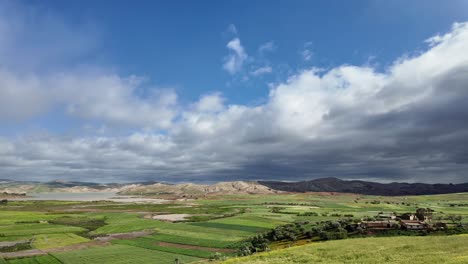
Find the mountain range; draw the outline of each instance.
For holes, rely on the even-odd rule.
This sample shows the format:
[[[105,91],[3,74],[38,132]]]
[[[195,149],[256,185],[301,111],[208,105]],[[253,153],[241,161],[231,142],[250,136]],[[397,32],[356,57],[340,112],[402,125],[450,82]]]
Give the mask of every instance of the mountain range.
[[[271,181],[259,181],[258,183],[272,189],[289,192],[332,192],[353,193],[371,195],[383,195],[387,196],[410,195],[439,194],[464,192],[468,192],[468,183],[456,184],[437,184],[415,183],[401,183],[397,182],[387,183],[381,183],[357,180],[343,180],[336,178],[322,178],[313,180],[293,182]]]
[[[120,194],[133,195],[162,195],[182,197],[194,197],[206,195],[227,194],[272,194],[286,192],[331,192],[389,196],[410,195],[441,194],[449,193],[468,192],[468,183],[456,184],[396,183],[381,183],[357,180],[343,180],[336,178],[322,178],[312,180],[295,182],[273,181],[244,181],[222,182],[211,184],[201,184],[187,183],[175,184],[155,182],[141,182],[121,184],[122,183],[110,183],[106,184],[87,182],[66,181],[58,180],[47,182],[0,180],[0,192],[13,193],[67,192],[97,192],[101,191],[116,192]]]

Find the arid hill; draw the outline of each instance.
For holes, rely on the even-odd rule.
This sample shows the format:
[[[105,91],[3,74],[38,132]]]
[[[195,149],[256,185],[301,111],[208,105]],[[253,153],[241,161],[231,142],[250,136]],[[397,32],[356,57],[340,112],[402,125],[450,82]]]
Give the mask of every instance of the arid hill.
[[[280,192],[255,182],[235,181],[233,182],[222,182],[210,185],[188,183],[182,184],[169,184],[159,183],[148,185],[139,185],[131,187],[123,187],[119,194],[152,194],[159,195],[163,194],[180,196],[183,195],[193,195],[198,196],[198,195],[221,194],[268,194]]]
[[[206,184],[183,183],[181,184],[156,183],[151,182],[120,184],[105,184],[78,182],[55,181],[47,182],[26,182],[18,181],[0,180],[0,192],[13,193],[31,193],[54,192],[72,192],[76,193],[83,192],[118,192],[119,194],[134,195],[164,195],[181,197],[184,196],[198,196],[214,194],[267,194],[280,192],[255,182],[236,181],[232,182],[222,182],[210,185]]]

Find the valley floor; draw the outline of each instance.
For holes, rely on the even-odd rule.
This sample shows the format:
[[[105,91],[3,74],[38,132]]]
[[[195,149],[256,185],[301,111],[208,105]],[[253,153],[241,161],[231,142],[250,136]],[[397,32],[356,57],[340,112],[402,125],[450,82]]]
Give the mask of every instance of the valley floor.
[[[418,208],[433,208],[433,219],[445,219],[454,214],[462,217],[461,224],[466,225],[468,218],[468,193],[439,195],[390,197],[329,193],[308,193],[304,194],[230,195],[210,197],[195,200],[175,201],[160,204],[77,201],[9,201],[0,206],[0,264],[69,263],[109,263],[113,264],[126,263],[175,263],[176,258],[180,263],[199,263],[214,259],[234,258],[246,241],[275,227],[308,223],[299,228],[311,229],[316,223],[336,222],[342,219],[359,219],[383,212],[394,212],[398,213],[413,212]],[[257,254],[246,258],[228,260],[228,263],[399,263],[405,259],[411,263],[467,263],[468,236],[461,235],[441,236],[432,235],[425,237],[354,238],[336,241],[317,242],[299,237],[296,243],[277,243],[270,246],[275,249],[303,243],[307,245]],[[164,221],[158,219],[183,220],[174,222]],[[166,215],[178,216],[172,218]]]

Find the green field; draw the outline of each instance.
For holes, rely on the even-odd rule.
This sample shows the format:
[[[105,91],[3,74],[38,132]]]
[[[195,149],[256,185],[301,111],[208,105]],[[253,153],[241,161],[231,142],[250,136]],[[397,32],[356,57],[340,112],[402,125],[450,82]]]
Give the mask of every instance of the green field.
[[[138,247],[154,250],[172,253],[189,256],[204,258],[210,258],[214,253],[209,251],[205,251],[202,249],[189,249],[173,247],[163,246],[159,246],[158,243],[159,241],[153,238],[149,237],[144,237],[131,240],[116,240],[112,242],[115,244],[128,245]]]
[[[247,257],[231,259],[224,262],[226,264],[273,264],[296,263],[356,263],[412,263],[416,264],[437,263],[468,263],[468,235],[458,235],[441,237],[437,236],[423,237],[405,237],[369,238],[349,239],[345,240],[321,242],[264,253]]]
[[[46,223],[42,224],[26,224],[4,225],[0,225],[0,234],[7,236],[22,236],[42,234],[70,233],[83,231],[85,230],[79,227],[59,225],[49,224]]]
[[[44,234],[35,236],[34,243],[33,241],[33,246],[38,249],[46,249],[58,247],[62,247],[71,245],[79,243],[87,242],[90,240],[72,233],[62,233],[60,234]]]
[[[13,259],[8,261],[7,263],[10,264],[58,264],[62,263],[61,261],[52,256],[36,256],[38,257],[23,258]]]
[[[53,254],[54,256],[64,263],[76,264],[81,263],[101,263],[103,264],[108,263],[112,264],[143,263],[173,263],[176,258],[180,259],[184,263],[188,263],[200,260],[199,258],[159,251],[124,245],[113,245],[105,247],[99,247],[87,249]]]
[[[310,193],[305,194],[251,195],[238,195],[218,196],[184,202],[172,201],[162,204],[135,204],[108,202],[14,201],[0,207],[0,241],[31,241],[31,249],[41,250],[49,255],[33,257],[0,259],[0,264],[7,263],[174,263],[176,257],[184,263],[207,260],[212,257],[231,258],[249,241],[258,234],[265,234],[274,228],[308,222],[300,228],[310,228],[320,222],[333,222],[374,216],[381,212],[394,212],[398,213],[413,212],[418,208],[432,208],[434,219],[447,222],[452,229],[457,226],[448,220],[451,215],[461,216],[461,223],[468,223],[468,193],[439,195],[393,197],[346,194]],[[307,259],[324,263],[343,263],[343,259],[349,259],[350,263],[377,263],[366,258],[374,257],[380,262],[398,262],[413,250],[419,259],[423,259],[422,250],[430,251],[427,256],[434,263],[442,263],[431,253],[438,252],[451,258],[453,263],[468,263],[464,255],[456,255],[456,250],[467,250],[460,244],[468,244],[465,236],[448,236],[444,233],[432,234],[426,237],[416,237],[419,233],[403,233],[412,237],[395,236],[386,238],[354,238],[338,241],[316,242],[318,238],[308,239],[299,236],[296,242],[274,242],[269,247],[276,249],[293,245],[308,244],[297,248],[298,253],[287,255],[288,250],[295,253],[296,248],[262,253],[243,260],[261,263],[285,263]],[[186,221],[168,222],[150,219],[146,216],[156,214],[185,214],[192,215]],[[116,238],[106,243],[95,243],[94,237],[129,233],[129,237]],[[132,237],[132,232],[147,231],[144,237]],[[366,247],[376,248],[373,254],[367,255]],[[406,245],[406,241],[420,241],[422,245],[416,244]],[[440,243],[445,244],[437,250],[431,246]],[[272,257],[271,262],[261,262],[266,257]],[[426,242],[432,244],[426,249],[422,248]],[[454,233],[465,232],[459,230]]]

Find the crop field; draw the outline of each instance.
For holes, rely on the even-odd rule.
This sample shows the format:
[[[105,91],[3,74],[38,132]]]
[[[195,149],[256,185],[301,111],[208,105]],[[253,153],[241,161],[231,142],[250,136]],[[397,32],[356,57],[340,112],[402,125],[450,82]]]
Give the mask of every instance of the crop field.
[[[312,243],[307,245],[278,250],[247,257],[231,259],[224,262],[226,264],[273,264],[296,263],[396,263],[408,263],[408,261],[415,264],[436,263],[468,263],[468,236],[463,235],[443,237],[438,236],[420,237],[408,237],[364,238]]]
[[[68,263],[72,264],[79,263],[104,263],[121,264],[132,263],[173,263],[177,257],[182,263],[188,263],[198,261],[201,259],[199,258],[153,250],[137,247],[125,245],[112,245],[106,247],[98,248],[94,248],[53,254],[54,256],[64,263]]]
[[[153,238],[149,237],[142,237],[144,238],[139,238],[131,240],[116,240],[112,242],[115,244],[128,245],[138,247],[166,252],[172,253],[189,256],[204,258],[208,258],[213,255],[214,251],[207,251],[202,248],[191,249],[171,246],[163,246],[159,245],[159,241]]]
[[[221,248],[225,248],[234,243],[232,242],[234,241],[224,240],[214,240],[199,238],[192,236],[182,236],[163,234],[157,234],[152,237],[157,241],[181,244],[199,246],[204,247]]]
[[[146,204],[107,202],[12,201],[0,206],[0,242],[31,241],[29,250],[38,250],[43,256],[21,256],[21,250],[14,253],[19,255],[6,255],[12,252],[1,252],[0,264],[10,263],[174,263],[176,257],[182,263],[196,262],[219,256],[233,258],[247,240],[280,226],[301,222],[339,221],[343,219],[357,219],[374,216],[381,212],[393,212],[400,213],[413,212],[418,208],[432,208],[434,219],[446,219],[450,215],[460,215],[460,223],[468,223],[468,193],[439,195],[392,197],[329,193],[309,193],[305,194],[247,195],[210,196],[203,199],[184,201],[171,201],[161,204]],[[331,263],[342,263],[345,258],[351,263],[365,263],[372,256],[357,248],[376,247],[376,257],[381,262],[397,262],[408,257],[405,252],[413,250],[417,252],[427,250],[433,263],[468,263],[465,255],[456,253],[467,249],[462,245],[468,244],[468,237],[463,235],[441,236],[430,236],[426,237],[403,237],[355,238],[337,241],[317,242],[302,238],[292,245],[305,245],[288,249],[256,254],[246,259],[233,259],[231,263],[274,263],[312,259],[316,262]],[[150,219],[154,214],[188,214],[187,220],[173,222]],[[440,259],[435,256],[436,251],[448,258]],[[432,244],[425,248],[417,242]],[[436,249],[434,245],[443,243],[443,247]],[[279,243],[271,248],[282,248]],[[414,260],[423,259],[422,253]],[[104,242],[94,238],[104,238]]]
[[[51,256],[45,255],[47,256],[39,256],[27,258],[21,258],[9,260],[7,263],[5,260],[5,263],[12,264],[58,264],[62,263],[61,261],[52,256]]]
[[[22,236],[42,234],[68,233],[84,231],[84,229],[78,227],[58,225],[51,224],[45,223],[40,223],[38,224],[24,224],[6,225],[0,226],[0,234],[7,236],[13,235],[16,236]]]
[[[35,238],[33,242],[33,246],[38,249],[45,249],[68,246],[79,243],[87,242],[90,240],[72,233],[61,233],[59,234],[44,234],[35,236]]]

